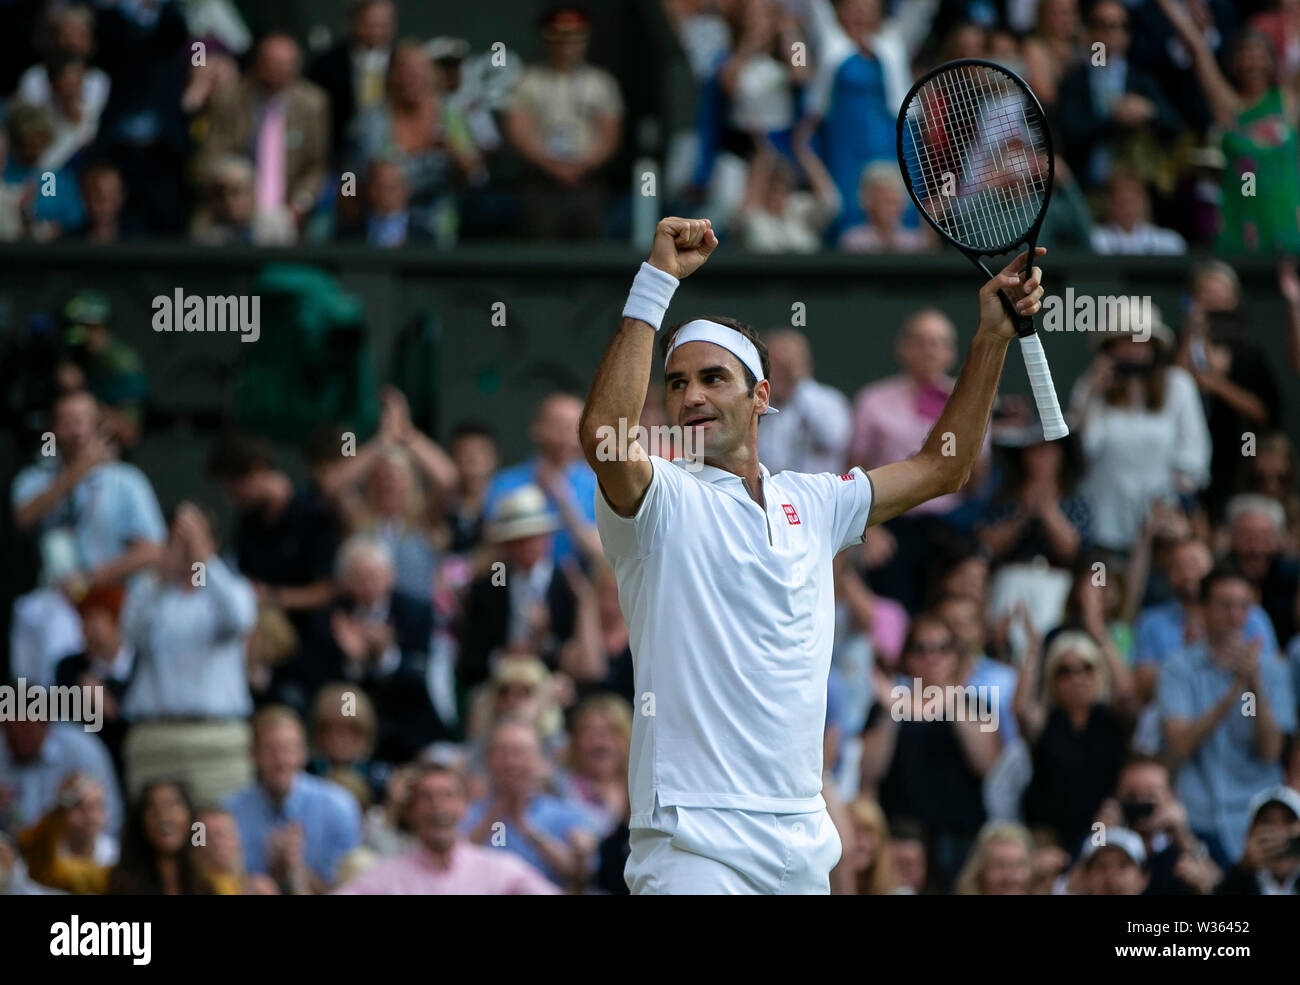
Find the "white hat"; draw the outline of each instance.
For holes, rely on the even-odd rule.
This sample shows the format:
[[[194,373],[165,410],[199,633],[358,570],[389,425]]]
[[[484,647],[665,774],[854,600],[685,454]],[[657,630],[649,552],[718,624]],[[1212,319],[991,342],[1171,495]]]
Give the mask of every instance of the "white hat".
[[[1107,848],[1118,848],[1127,854],[1134,863],[1141,867],[1145,867],[1147,859],[1142,839],[1136,832],[1124,827],[1108,827],[1104,829],[1102,841],[1099,845],[1091,838],[1087,839],[1082,855],[1083,861],[1088,862],[1101,850]]]
[[[1261,791],[1254,796],[1249,803],[1248,812],[1252,827],[1257,815],[1264,807],[1271,803],[1280,803],[1289,808],[1300,820],[1300,793],[1284,785],[1278,785]]]
[[[562,526],[558,519],[550,510],[544,493],[536,485],[528,484],[518,488],[503,496],[497,503],[489,520],[486,533],[489,540],[499,543],[554,532]]]

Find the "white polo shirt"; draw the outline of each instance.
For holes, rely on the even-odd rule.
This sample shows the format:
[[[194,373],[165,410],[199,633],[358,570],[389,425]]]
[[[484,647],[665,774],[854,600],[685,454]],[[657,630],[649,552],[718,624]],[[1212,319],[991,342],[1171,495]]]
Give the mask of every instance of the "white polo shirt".
[[[636,692],[629,778],[632,827],[647,826],[657,800],[663,806],[733,808],[776,813],[800,813],[822,809],[822,745],[834,624],[833,556],[841,549],[861,542],[872,500],[871,482],[858,467],[846,475],[761,472],[766,510],[752,500],[739,476],[707,465],[690,472],[684,459],[672,463],[652,455],[653,477],[635,518],[618,517],[597,488],[596,518],[605,553],[616,575],[622,612],[630,628]]]

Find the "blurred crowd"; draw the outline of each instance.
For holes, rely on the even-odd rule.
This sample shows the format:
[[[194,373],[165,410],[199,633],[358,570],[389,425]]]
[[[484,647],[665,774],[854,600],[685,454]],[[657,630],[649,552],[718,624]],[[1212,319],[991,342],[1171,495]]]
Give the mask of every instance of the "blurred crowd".
[[[229,430],[210,441],[199,501],[163,505],[135,458],[149,367],[113,333],[106,299],[82,292],[65,309],[67,346],[49,359],[42,399],[26,409],[32,457],[9,489],[13,521],[32,546],[26,591],[10,612],[10,684],[92,686],[104,697],[103,728],[10,719],[0,724],[0,884],[12,892],[626,892],[629,734],[646,696],[634,693],[629,632],[594,523],[596,482],[577,441],[582,398],[558,391],[540,400],[528,425],[529,457],[507,465],[490,426],[461,419],[439,441],[415,425],[406,393],[383,387],[378,429],[359,442],[339,424],[304,434],[295,461],[258,434]],[[1290,312],[1290,353],[1267,352],[1249,335],[1236,271],[1218,259],[1192,266],[1180,323],[1117,321],[1098,334],[1090,367],[1063,393],[1074,433],[1050,444],[1024,398],[1002,396],[979,464],[966,487],[884,523],[835,559],[836,632],[825,723],[825,794],[845,849],[832,883],[840,893],[1295,893],[1300,875],[1300,499],[1294,446],[1281,428],[1280,373],[1300,373],[1300,277],[1284,263],[1277,280]],[[809,339],[793,329],[766,335],[774,416],[759,427],[760,457],[773,472],[869,469],[912,455],[936,421],[954,383],[956,329],[942,312],[922,307],[898,326],[895,373],[849,396],[817,380]],[[652,383],[641,424],[666,426],[662,384]],[[972,697],[938,716],[925,711],[934,687]]]
[[[658,52],[660,62],[682,61],[692,78],[693,124],[665,134],[657,114],[629,120],[618,78],[588,61],[593,12],[560,4],[538,22],[544,57],[528,64],[502,46],[442,34],[429,40],[404,37],[395,0],[356,0],[339,41],[311,52],[287,33],[253,37],[230,2],[24,3],[0,9],[9,58],[0,74],[4,128],[0,136],[0,240],[113,242],[158,237],[218,245],[348,241],[386,247],[425,243],[447,248],[465,239],[627,237],[648,167],[661,170],[655,214],[706,215],[722,239],[753,251],[907,252],[938,249],[907,195],[895,161],[895,121],[906,91],[923,70],[952,58],[988,58],[1023,75],[1045,107],[1057,150],[1053,198],[1040,242],[1110,254],[1176,254],[1208,245],[1220,252],[1267,252],[1300,248],[1300,171],[1296,97],[1300,68],[1300,2],[1284,0],[663,0],[664,35],[678,47]]]

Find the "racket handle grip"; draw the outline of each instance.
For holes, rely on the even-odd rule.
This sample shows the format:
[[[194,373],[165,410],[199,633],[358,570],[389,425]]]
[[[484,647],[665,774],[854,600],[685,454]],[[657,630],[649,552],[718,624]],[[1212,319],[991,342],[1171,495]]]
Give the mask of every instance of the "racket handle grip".
[[[1032,391],[1042,423],[1044,438],[1049,441],[1063,438],[1070,433],[1062,414],[1046,357],[1039,337],[1036,333],[1020,337],[1022,353]]]

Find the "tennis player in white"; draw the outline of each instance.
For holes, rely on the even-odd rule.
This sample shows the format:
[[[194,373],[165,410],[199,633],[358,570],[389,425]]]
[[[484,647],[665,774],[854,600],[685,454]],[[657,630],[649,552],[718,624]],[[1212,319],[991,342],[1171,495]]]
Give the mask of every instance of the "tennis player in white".
[[[1010,270],[1026,262],[1023,254],[979,291],[980,323],[955,388],[923,448],[904,462],[843,474],[770,473],[757,459],[759,417],[770,412],[766,349],[751,328],[731,319],[692,319],[662,339],[668,420],[693,431],[687,445],[703,463],[650,457],[635,441],[616,449],[609,436],[632,433],[640,417],[650,379],[656,334],[676,286],[704,263],[717,245],[709,220],[666,218],[658,223],[650,257],[634,281],[619,330],[603,358],[582,415],[579,437],[597,479],[597,525],[631,633],[637,695],[629,771],[631,853],[624,874],[632,893],[825,894],[842,846],[822,800],[822,743],[833,628],[832,556],[863,539],[866,528],[963,485],[981,447],[1007,349],[1016,332],[995,293],[1003,288],[1023,315],[1037,312],[1043,292],[1037,267],[1023,285]]]

